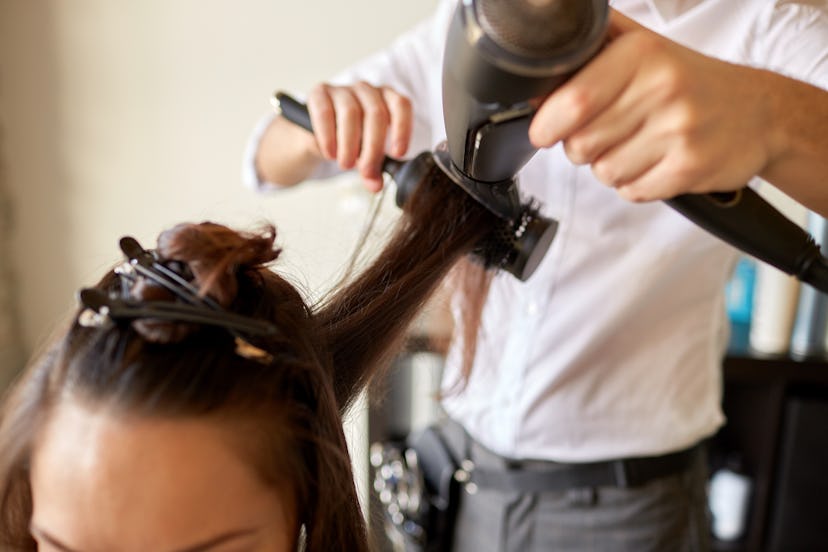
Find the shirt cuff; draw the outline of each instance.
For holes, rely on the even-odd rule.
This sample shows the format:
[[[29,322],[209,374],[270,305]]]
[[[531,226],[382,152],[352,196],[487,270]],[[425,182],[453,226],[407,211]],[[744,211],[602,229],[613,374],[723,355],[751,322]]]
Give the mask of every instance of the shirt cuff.
[[[243,153],[242,174],[241,173],[243,185],[252,190],[259,191],[281,187],[273,183],[268,182],[262,179],[258,173],[256,166],[256,155],[262,138],[265,132],[275,117],[276,113],[269,113],[260,119],[254,128],[248,140]]]

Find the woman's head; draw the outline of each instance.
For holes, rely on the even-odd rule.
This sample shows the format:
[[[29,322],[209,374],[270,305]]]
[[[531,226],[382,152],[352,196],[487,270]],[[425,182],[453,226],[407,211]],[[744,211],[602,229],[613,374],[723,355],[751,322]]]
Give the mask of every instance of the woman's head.
[[[0,535],[21,548],[35,548],[27,534],[29,522],[39,543],[46,549],[57,541],[69,550],[214,550],[195,546],[217,538],[231,538],[215,550],[287,550],[295,546],[301,525],[306,527],[308,549],[326,550],[345,545],[357,551],[365,540],[326,357],[314,318],[295,288],[263,265],[276,257],[272,228],[258,235],[237,233],[217,224],[181,225],[161,235],[157,252],[160,262],[197,286],[205,294],[233,313],[274,324],[274,334],[248,340],[269,354],[266,361],[238,354],[236,340],[225,328],[153,320],[118,321],[109,327],[85,327],[76,320],[59,344],[32,366],[9,400],[0,427],[0,480],[3,504]],[[124,285],[137,302],[174,300],[167,290],[140,276],[125,280],[112,272],[97,286],[108,292],[119,292]]]
[[[273,326],[275,332],[238,339],[225,327],[141,316],[110,325],[88,327],[79,315],[64,337],[28,370],[6,401],[0,419],[0,543],[4,550],[36,550],[29,525],[41,542],[58,541],[81,552],[104,550],[277,551],[283,543],[293,546],[304,526],[307,551],[366,550],[365,532],[339,416],[371,377],[386,366],[413,317],[457,261],[477,246],[495,226],[494,217],[437,171],[419,184],[382,253],[354,280],[311,310],[291,285],[264,265],[277,257],[272,227],[261,234],[242,234],[215,224],[181,225],[161,235],[156,255],[163,268],[190,282],[224,311]],[[124,293],[138,305],[180,302],[171,291],[139,273],[108,273],[97,287],[107,293]],[[118,542],[126,533],[104,521],[95,511],[130,512],[136,542]],[[264,518],[263,536],[276,532],[283,540],[250,544],[244,532]],[[463,328],[472,349],[481,302],[477,302]],[[238,540],[210,548],[198,541],[236,535]],[[169,540],[148,542],[139,539],[166,536]]]

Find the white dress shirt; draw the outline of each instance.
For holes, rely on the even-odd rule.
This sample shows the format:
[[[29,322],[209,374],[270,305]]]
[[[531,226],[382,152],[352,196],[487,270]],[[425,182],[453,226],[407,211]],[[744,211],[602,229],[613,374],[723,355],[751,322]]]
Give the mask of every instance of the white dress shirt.
[[[559,146],[538,153],[519,175],[521,192],[542,201],[544,214],[560,221],[558,234],[535,275],[523,284],[507,274],[496,275],[487,300],[472,375],[462,391],[453,390],[459,376],[460,347],[455,344],[449,355],[445,377],[444,409],[483,445],[504,456],[574,462],[658,454],[684,448],[714,433],[724,421],[721,409],[721,361],[729,334],[722,293],[737,252],[698,228],[661,202],[632,205],[595,180],[589,168],[572,166]],[[828,5],[825,1],[743,0],[616,0],[612,6],[650,28],[696,50],[737,63],[767,67],[828,88]],[[391,86],[412,97],[416,124],[410,154],[430,148],[444,139],[440,72],[443,43],[455,0],[444,0],[432,17],[398,39],[391,47],[358,64],[333,80],[346,83],[359,79]],[[249,162],[248,181],[261,187]],[[336,170],[330,166],[316,175]]]

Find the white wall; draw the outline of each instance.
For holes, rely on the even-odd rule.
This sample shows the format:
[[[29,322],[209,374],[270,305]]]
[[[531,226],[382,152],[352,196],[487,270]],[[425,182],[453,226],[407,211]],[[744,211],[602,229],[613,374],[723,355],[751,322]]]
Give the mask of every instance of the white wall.
[[[314,288],[331,281],[345,256],[363,215],[342,197],[360,191],[352,177],[338,184],[314,183],[281,194],[263,197],[241,188],[239,173],[243,147],[253,123],[269,109],[267,98],[275,88],[303,90],[391,40],[393,36],[428,15],[437,0],[327,0],[287,2],[283,0],[0,0],[0,155],[16,216],[12,245],[19,286],[18,299],[26,351],[40,343],[73,304],[76,289],[92,283],[120,256],[116,246],[118,237],[128,233],[151,245],[159,230],[179,221],[209,219],[245,227],[263,219],[276,222],[286,252],[280,265]]]

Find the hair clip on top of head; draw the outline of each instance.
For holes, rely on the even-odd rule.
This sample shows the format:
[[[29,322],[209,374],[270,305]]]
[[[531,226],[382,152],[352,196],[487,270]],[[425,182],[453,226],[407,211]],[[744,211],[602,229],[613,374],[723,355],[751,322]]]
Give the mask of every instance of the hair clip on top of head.
[[[190,304],[203,305],[214,310],[223,310],[221,306],[210,298],[200,294],[198,289],[182,277],[159,262],[153,252],[145,250],[134,238],[128,236],[120,239],[119,246],[128,260],[127,265],[136,273],[167,289],[181,299]]]
[[[229,312],[208,297],[202,296],[193,285],[158,261],[153,253],[145,250],[131,237],[121,238],[120,246],[129,261],[115,270],[122,282],[122,295],[117,297],[97,288],[87,288],[80,291],[79,300],[85,308],[78,317],[78,323],[85,327],[109,328],[118,320],[149,320],[175,323],[204,325],[224,328],[235,338],[236,352],[241,357],[265,363],[271,363],[273,356],[252,344],[243,336],[263,336],[276,334],[277,328],[270,322]],[[142,277],[170,291],[179,301],[149,301],[132,298],[128,292]]]

